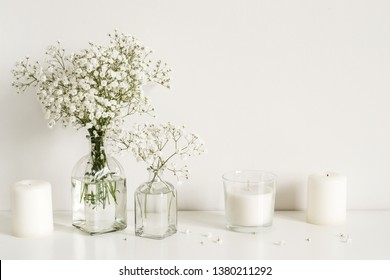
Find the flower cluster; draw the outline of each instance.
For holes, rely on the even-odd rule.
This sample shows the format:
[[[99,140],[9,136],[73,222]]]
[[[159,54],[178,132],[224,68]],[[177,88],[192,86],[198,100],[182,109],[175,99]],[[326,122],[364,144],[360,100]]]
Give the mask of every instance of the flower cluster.
[[[170,80],[168,73],[172,70],[167,68],[166,64],[160,61],[152,62],[149,58],[152,52],[145,47],[134,37],[115,31],[114,34],[109,34],[110,42],[109,46],[103,46],[90,42],[88,49],[84,49],[79,52],[66,55],[59,41],[56,45],[49,46],[46,52],[47,57],[44,68],[39,62],[30,62],[28,57],[24,60],[17,63],[12,72],[15,78],[13,85],[19,93],[25,91],[28,87],[33,86],[37,88],[37,97],[41,104],[50,127],[60,120],[64,125],[77,128],[85,127],[96,134],[103,135],[107,129],[120,126],[125,116],[137,113],[147,113],[151,114],[153,110],[143,92],[143,86],[150,82],[154,82],[168,88]]]
[[[204,151],[204,144],[197,134],[187,133],[184,126],[177,126],[171,123],[165,124],[146,124],[136,125],[132,131],[123,131],[120,136],[113,140],[117,142],[117,148],[120,150],[130,150],[138,161],[144,161],[147,165],[149,170],[153,172],[156,177],[160,171],[167,170],[172,172],[178,179],[183,178],[188,179],[189,170],[187,165],[177,166],[177,160],[184,161],[190,156],[201,155]]]

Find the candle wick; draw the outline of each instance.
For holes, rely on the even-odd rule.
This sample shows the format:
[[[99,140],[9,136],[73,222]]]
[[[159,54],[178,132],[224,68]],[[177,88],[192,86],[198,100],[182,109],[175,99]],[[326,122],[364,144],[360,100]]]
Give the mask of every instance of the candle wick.
[[[329,175],[330,174],[327,174],[327,178]]]

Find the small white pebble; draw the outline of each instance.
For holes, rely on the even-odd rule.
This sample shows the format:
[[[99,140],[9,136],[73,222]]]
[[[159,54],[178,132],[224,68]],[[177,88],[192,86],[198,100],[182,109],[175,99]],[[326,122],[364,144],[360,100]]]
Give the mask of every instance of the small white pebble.
[[[282,246],[286,245],[286,242],[283,240],[278,241],[273,243],[275,245]]]
[[[343,236],[340,240],[341,242],[346,243],[351,243],[352,242],[352,238],[350,237],[348,236],[350,235],[345,235],[347,236]]]
[[[311,238],[306,238],[307,243],[308,242],[311,242]]]
[[[352,242],[352,238],[348,235],[350,234],[339,233],[337,236],[339,237],[340,242],[346,243],[350,243]]]
[[[221,239],[219,236],[215,242],[218,244],[224,243],[223,242],[222,237]]]
[[[210,238],[214,235],[210,232],[209,232],[203,236],[206,236],[204,237]]]

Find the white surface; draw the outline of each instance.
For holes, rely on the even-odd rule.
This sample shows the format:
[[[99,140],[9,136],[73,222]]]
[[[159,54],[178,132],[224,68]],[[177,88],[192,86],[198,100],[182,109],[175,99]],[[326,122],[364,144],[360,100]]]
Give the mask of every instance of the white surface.
[[[223,210],[223,196],[221,174],[234,169],[261,169],[278,174],[276,209],[306,209],[306,177],[313,172],[332,170],[346,175],[349,183],[348,209],[390,209],[390,109],[390,35],[390,2],[386,0],[330,0],[326,1],[288,0],[263,1],[255,0],[112,0],[69,0],[65,1],[41,0],[0,0],[0,102],[0,209],[9,210],[9,188],[14,182],[27,178],[43,179],[53,184],[53,205],[56,210],[70,210],[70,173],[77,160],[87,152],[88,146],[84,131],[77,132],[59,127],[49,130],[36,98],[31,94],[18,96],[10,86],[12,78],[10,71],[16,61],[28,54],[33,59],[42,60],[46,47],[60,39],[67,50],[73,51],[85,48],[89,40],[103,44],[109,42],[106,34],[115,28],[133,34],[155,51],[155,57],[165,60],[172,68],[172,91],[154,88],[147,91],[161,120],[183,124],[204,138],[209,154],[190,160],[189,165],[192,171],[190,178],[179,190],[179,208],[193,210]],[[147,177],[146,168],[129,158],[121,158],[127,174],[130,195]],[[129,206],[134,206],[129,195]]]
[[[142,238],[134,236],[133,215],[129,215],[130,226],[125,231],[97,236],[89,236],[70,226],[71,222],[70,214],[66,212],[55,214],[55,232],[51,237],[36,239],[24,239],[13,237],[10,233],[10,212],[0,212],[0,259],[139,259],[217,259],[221,260],[230,259],[327,259],[346,260],[390,259],[390,211],[348,211],[347,222],[344,226],[328,227],[305,223],[305,212],[276,212],[273,227],[267,231],[255,235],[232,232],[225,229],[224,224],[224,216],[222,212],[202,212],[186,211],[179,213],[179,233],[160,241]],[[343,242],[343,238],[339,237],[340,232],[351,237],[350,243]],[[219,237],[223,242],[219,244],[215,242]],[[188,228],[189,234],[184,233]],[[309,243],[306,238],[312,239]]]

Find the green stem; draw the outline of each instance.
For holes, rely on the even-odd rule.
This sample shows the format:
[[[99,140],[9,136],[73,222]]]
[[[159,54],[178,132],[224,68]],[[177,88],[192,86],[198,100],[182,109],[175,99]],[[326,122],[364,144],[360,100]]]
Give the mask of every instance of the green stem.
[[[85,204],[93,205],[94,208],[100,205],[104,209],[107,204],[111,204],[110,195],[117,205],[117,200],[116,196],[117,190],[115,182],[112,179],[112,172],[109,171],[106,154],[104,148],[104,131],[100,131],[92,128],[87,131],[89,131],[89,137],[91,144],[91,150],[89,163],[91,167],[85,174],[87,180],[84,184],[81,196],[81,200],[84,199]],[[95,185],[97,191],[90,190],[88,189],[90,185]]]

